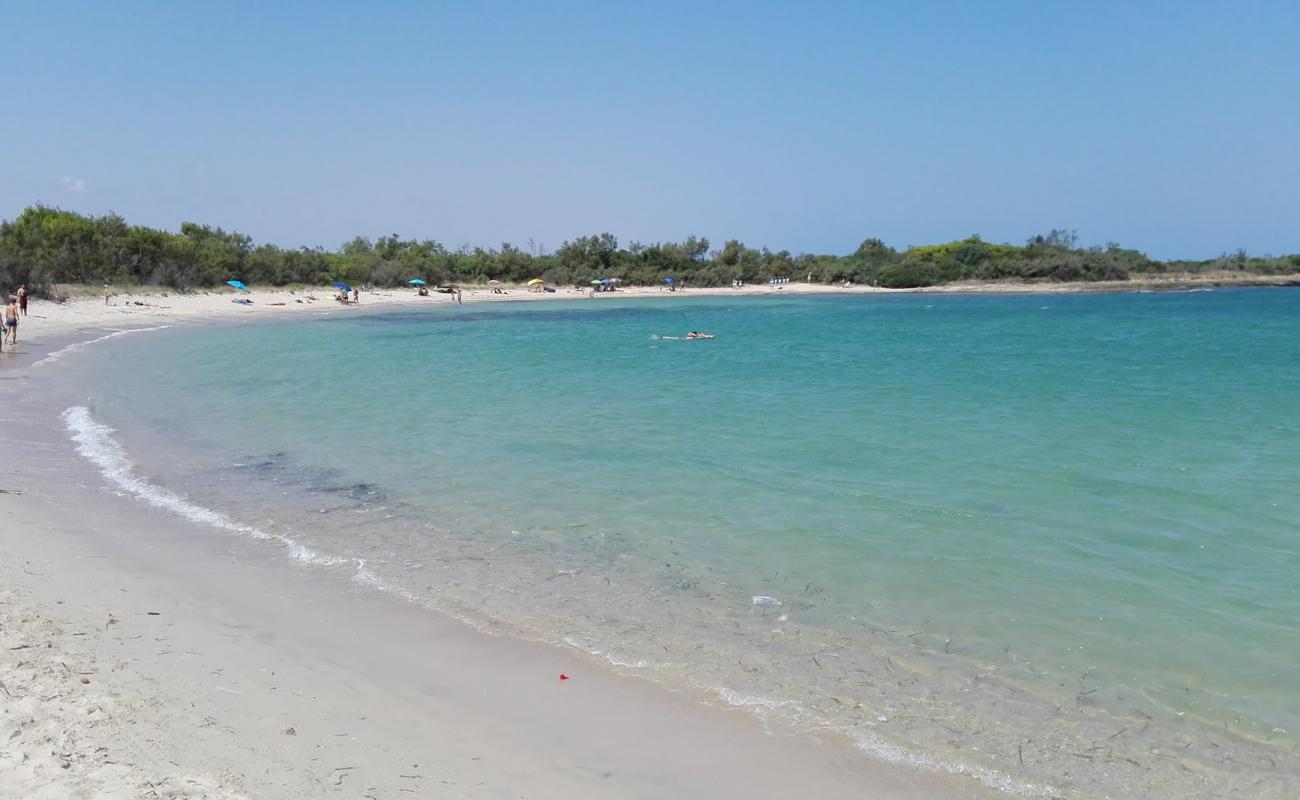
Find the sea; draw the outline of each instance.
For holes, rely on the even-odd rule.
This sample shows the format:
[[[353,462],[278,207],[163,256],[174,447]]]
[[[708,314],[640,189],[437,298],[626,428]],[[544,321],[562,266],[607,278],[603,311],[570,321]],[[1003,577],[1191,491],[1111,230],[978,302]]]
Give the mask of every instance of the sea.
[[[66,435],[118,490],[193,519],[213,535],[264,539],[265,555],[340,574],[347,591],[382,592],[497,634],[550,642],[699,699],[756,715],[776,734],[838,737],[870,757],[969,775],[1016,796],[1295,798],[1300,781],[1300,289],[1268,288],[1181,292],[1047,295],[921,294],[601,299],[340,312],[245,324],[174,326],[108,338],[46,359],[40,368],[75,376],[83,397],[61,413]],[[692,329],[716,338],[684,340]]]

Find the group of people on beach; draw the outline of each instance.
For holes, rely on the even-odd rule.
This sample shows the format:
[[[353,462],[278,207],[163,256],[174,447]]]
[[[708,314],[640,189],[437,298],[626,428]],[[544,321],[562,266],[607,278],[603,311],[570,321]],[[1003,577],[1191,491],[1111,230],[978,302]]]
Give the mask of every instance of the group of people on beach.
[[[8,296],[8,301],[4,309],[3,334],[0,338],[0,348],[5,344],[16,345],[17,341],[19,321],[20,316],[27,316],[28,300],[28,292],[25,285],[20,285],[16,291]]]
[[[457,287],[444,287],[433,290],[439,293],[448,294],[450,301],[454,304],[463,304],[463,291]],[[419,285],[416,290],[416,295],[422,297],[426,297],[430,296],[430,291],[426,285]],[[493,289],[495,292],[504,293],[499,291],[499,287]]]

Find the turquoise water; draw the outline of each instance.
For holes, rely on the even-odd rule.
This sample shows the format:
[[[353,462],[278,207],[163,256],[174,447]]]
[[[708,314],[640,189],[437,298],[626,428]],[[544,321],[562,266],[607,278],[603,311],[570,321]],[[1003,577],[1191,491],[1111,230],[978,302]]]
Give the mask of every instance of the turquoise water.
[[[449,611],[490,629],[577,646],[612,664],[758,714],[780,729],[839,730],[873,755],[971,772],[987,782],[1024,792],[1165,797],[1284,796],[1297,785],[1300,528],[1300,291],[1280,290],[1028,297],[921,295],[596,301],[347,314],[237,327],[163,331],[96,346],[112,356],[86,360],[94,418],[112,427],[146,479],[260,530],[274,530],[311,549],[325,569],[356,570],[359,582]],[[712,342],[665,340],[694,328],[717,334]]]

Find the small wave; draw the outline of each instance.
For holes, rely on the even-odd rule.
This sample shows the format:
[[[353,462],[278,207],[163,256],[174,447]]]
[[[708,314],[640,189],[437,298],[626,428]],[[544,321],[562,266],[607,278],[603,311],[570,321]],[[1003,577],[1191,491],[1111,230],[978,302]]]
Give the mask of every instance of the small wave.
[[[802,705],[795,700],[779,699],[741,693],[725,687],[714,688],[715,693],[726,703],[734,707],[755,710],[793,709],[797,712],[803,711]]]
[[[127,334],[157,331],[173,327],[169,325],[151,327],[117,330],[111,333],[86,341],[73,343],[52,352],[43,358],[35,362],[31,366],[36,367],[46,365],[57,361],[65,354],[78,351],[92,344]]]
[[[1020,780],[994,769],[939,759],[888,742],[871,734],[853,733],[851,739],[858,750],[878,761],[903,765],[929,772],[968,775],[988,787],[1005,793],[1028,797],[1054,797],[1060,794],[1059,790],[1049,786]],[[729,688],[715,686],[712,690],[715,695],[730,706],[748,711],[766,723],[771,716],[781,717],[798,725],[808,710],[800,703],[794,700],[743,693]],[[877,722],[888,722],[882,716]]]
[[[353,559],[337,556],[322,555],[313,549],[300,544],[289,545],[288,553],[290,558],[305,563],[327,566],[335,566],[357,562]]]
[[[190,520],[221,529],[248,535],[260,539],[283,538],[274,537],[250,526],[242,525],[215,511],[189,502],[169,491],[154,485],[136,475],[120,444],[113,437],[114,429],[95,421],[88,408],[77,406],[66,409],[62,416],[79,453],[100,468],[101,472],[113,483],[152,506],[172,511]]]
[[[394,584],[382,578],[366,566],[365,561],[358,559],[357,568],[352,578],[353,582],[359,585],[392,595],[412,604],[428,608],[434,608],[424,598],[414,592]]]
[[[323,554],[284,535],[268,533],[257,528],[239,523],[216,511],[190,502],[182,497],[138,476],[124,450],[113,436],[114,429],[95,420],[88,408],[76,406],[66,409],[62,417],[79,454],[97,466],[105,477],[119,488],[152,506],[170,511],[194,522],[257,539],[277,542],[285,547],[289,557],[298,562],[329,567],[353,564],[359,573],[364,567],[364,562],[353,558]]]
[[[959,762],[939,760],[869,736],[859,735],[854,737],[854,744],[860,751],[882,762],[901,764],[931,772],[968,775],[988,787],[1005,793],[1028,797],[1060,797],[1060,790],[1047,785],[1018,780],[997,770],[964,764]]]

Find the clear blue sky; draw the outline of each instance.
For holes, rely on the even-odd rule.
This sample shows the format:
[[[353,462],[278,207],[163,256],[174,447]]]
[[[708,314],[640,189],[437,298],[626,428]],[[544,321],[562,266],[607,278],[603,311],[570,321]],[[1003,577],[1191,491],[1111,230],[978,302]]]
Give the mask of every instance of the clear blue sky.
[[[1120,242],[1159,257],[1208,257],[1243,246],[1254,254],[1300,252],[1300,4],[1292,2],[929,2],[437,3],[224,2],[74,3],[0,1],[0,219],[37,201],[83,212],[117,211],[130,221],[174,229],[184,219],[220,225],[278,244],[336,246],[354,235],[435,238],[449,245],[537,241],[552,250],[567,238],[604,231],[646,242],[697,235],[795,251],[847,253],[871,235],[900,247],[981,234],[988,240],[1017,242],[1053,227],[1075,228],[1084,243]]]

